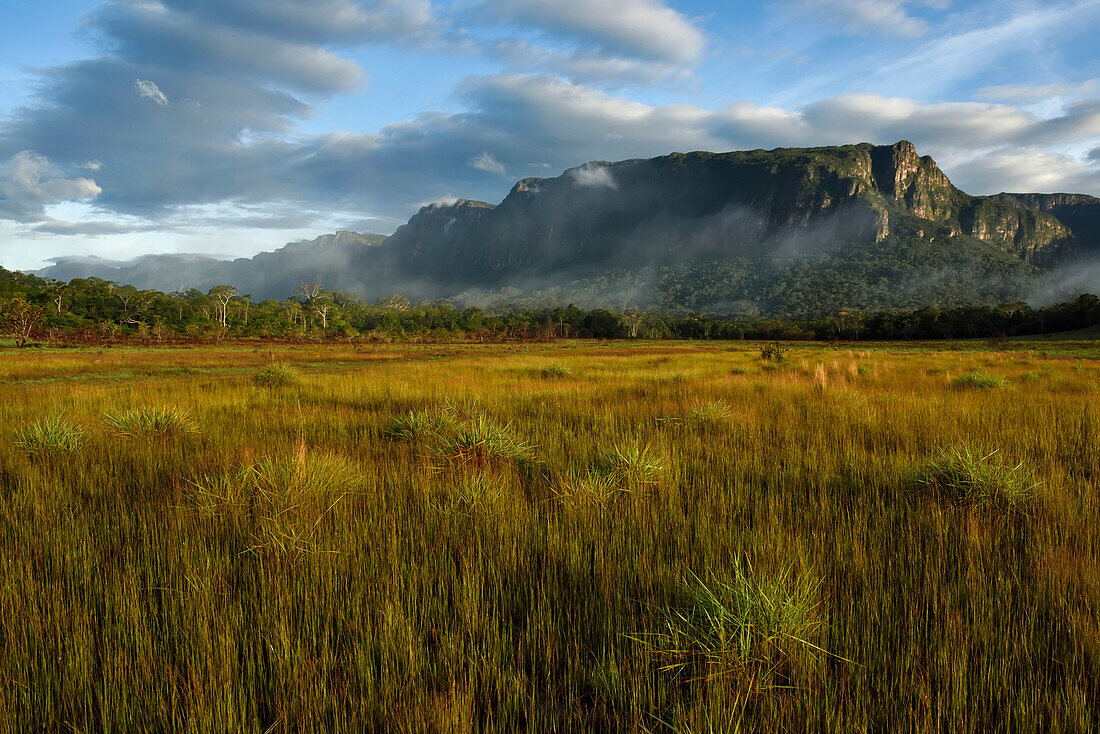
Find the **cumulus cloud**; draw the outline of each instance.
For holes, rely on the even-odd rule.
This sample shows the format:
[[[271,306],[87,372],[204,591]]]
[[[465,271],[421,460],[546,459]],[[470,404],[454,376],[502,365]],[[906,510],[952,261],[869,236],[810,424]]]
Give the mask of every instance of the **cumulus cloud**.
[[[292,42],[312,44],[336,41],[348,43],[383,40],[417,40],[430,37],[438,27],[428,0],[376,0],[372,2],[356,2],[352,0],[266,0],[260,3],[253,0],[161,0],[165,6],[179,11],[191,13],[207,22],[216,22],[251,32],[258,32]]]
[[[468,165],[472,168],[494,174],[500,176],[507,176],[507,168],[493,157],[490,153],[483,151],[481,154],[469,160]]]
[[[1100,171],[1094,166],[1084,165],[1073,156],[1032,149],[999,149],[978,156],[955,167],[956,180],[965,183],[969,181],[984,182],[987,189],[994,188],[998,191],[1023,192],[1085,192],[1100,193]]]
[[[488,9],[500,17],[531,25],[550,33],[594,43],[607,51],[624,56],[682,64],[694,63],[702,54],[705,46],[705,36],[695,23],[658,0],[586,0],[582,2],[562,2],[558,0],[487,0]]]
[[[0,164],[0,217],[21,222],[39,221],[44,217],[45,207],[62,202],[97,197],[103,190],[90,178],[69,178],[45,157],[29,150],[23,150],[12,156],[7,162]]]
[[[614,187],[614,179],[603,165],[576,167],[588,161],[654,156],[676,151],[741,149],[911,140],[942,164],[954,181],[974,193],[992,193],[1007,188],[1060,188],[1100,194],[1095,162],[1082,157],[1100,135],[1098,101],[1082,99],[1044,117],[1010,103],[940,102],[851,93],[792,108],[739,101],[712,108],[685,104],[649,105],[575,81],[579,77],[662,79],[697,62],[706,42],[696,24],[655,0],[582,3],[516,2],[504,22],[535,31],[535,41],[505,44],[496,53],[531,57],[530,67],[571,68],[572,82],[555,75],[510,73],[472,78],[458,86],[452,101],[458,112],[427,112],[368,134],[302,135],[296,125],[314,111],[311,105],[360,85],[365,73],[332,49],[386,34],[386,17],[396,24],[390,37],[402,43],[435,30],[429,5],[420,2],[315,0],[347,23],[312,16],[304,0],[159,0],[116,0],[91,16],[91,25],[109,38],[112,53],[46,71],[40,101],[16,112],[0,131],[0,203],[0,217],[41,225],[41,234],[108,234],[107,217],[135,217],[116,227],[142,228],[152,222],[173,231],[218,221],[201,207],[232,203],[255,216],[232,216],[232,226],[310,226],[292,217],[303,210],[348,212],[348,220],[378,218],[397,225],[421,203],[453,196],[497,201],[509,190],[510,178],[568,170],[578,186]],[[48,205],[95,196],[96,210],[85,224],[47,219]],[[1055,151],[1068,146],[1081,151],[1082,158]],[[663,22],[669,33],[652,40]]]
[[[198,16],[163,4],[134,1],[130,2],[108,3],[95,13],[93,23],[116,42],[123,57],[138,64],[165,67],[177,72],[188,71],[256,82],[272,83],[298,90],[314,93],[331,93],[352,90],[360,84],[364,75],[358,65],[317,46],[298,43],[231,26],[209,22]]]
[[[166,96],[160,89],[156,83],[151,81],[138,79],[135,83],[136,92],[142,97],[150,99],[160,106],[168,106],[169,102]]]

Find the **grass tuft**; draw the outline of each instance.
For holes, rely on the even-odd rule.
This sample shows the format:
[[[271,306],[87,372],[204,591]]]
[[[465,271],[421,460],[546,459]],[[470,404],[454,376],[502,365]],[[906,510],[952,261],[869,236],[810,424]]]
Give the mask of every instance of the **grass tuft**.
[[[142,438],[172,438],[197,433],[198,427],[191,418],[188,411],[174,408],[160,408],[155,407],[128,410],[115,414],[104,415],[104,422],[116,436],[133,439]]]
[[[298,385],[301,381],[301,376],[299,372],[289,365],[281,363],[273,363],[254,372],[252,376],[252,382],[259,386],[267,388],[277,388]]]
[[[825,627],[818,616],[820,583],[805,575],[797,578],[788,569],[773,575],[756,574],[748,565],[736,564],[729,582],[705,581],[691,573],[679,585],[676,603],[661,611],[659,631],[634,636],[659,660],[661,670],[685,676],[690,680],[711,680],[719,678],[737,678],[753,690],[764,690],[786,684],[810,670],[826,653],[816,642]]]
[[[967,446],[953,451],[945,451],[930,460],[915,473],[914,484],[921,490],[959,504],[985,505],[1018,509],[1035,496],[1040,485],[1021,464],[1011,465],[996,451],[983,455]]]
[[[513,432],[510,424],[500,425],[482,415],[457,424],[452,430],[439,434],[435,449],[436,453],[452,465],[480,468],[507,461],[526,461],[534,458],[533,448],[519,439]]]
[[[575,472],[561,478],[550,488],[555,499],[564,506],[574,508],[603,506],[614,500],[617,496],[629,491],[616,481],[612,475],[592,472],[582,473]]]
[[[1004,376],[991,374],[981,371],[975,371],[954,377],[951,381],[951,388],[958,390],[978,390],[1001,389],[1008,387],[1010,383]]]
[[[87,438],[84,429],[65,418],[60,416],[56,418],[36,421],[17,430],[13,438],[13,444],[31,458],[48,458],[77,452],[85,445]]]
[[[665,469],[664,464],[650,446],[633,443],[623,443],[602,454],[596,462],[596,470],[618,485],[633,489],[656,485],[660,482]]]
[[[555,363],[545,366],[541,369],[539,374],[542,379],[559,379],[573,376],[573,371],[567,366]]]

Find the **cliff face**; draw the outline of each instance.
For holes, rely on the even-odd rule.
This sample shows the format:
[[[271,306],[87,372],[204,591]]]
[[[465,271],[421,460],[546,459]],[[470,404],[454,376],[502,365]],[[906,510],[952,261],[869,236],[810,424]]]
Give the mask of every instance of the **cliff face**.
[[[1039,212],[1049,213],[1070,229],[1082,255],[1100,255],[1100,198],[1081,194],[1056,193],[1052,194],[1002,193],[988,198],[993,201],[1015,207],[1020,207]]]
[[[779,256],[825,251],[847,242],[883,241],[911,218],[944,228],[948,236],[969,235],[1035,264],[1046,264],[1074,250],[1073,234],[1052,215],[970,196],[954,187],[932,158],[920,156],[910,142],[886,146],[863,144],[825,148],[760,150],[719,154],[700,152],[612,163],[595,161],[550,179],[526,179],[517,183],[499,206],[463,201],[450,206],[426,206],[385,244],[387,265],[397,281],[412,282],[418,277],[448,280],[461,286],[491,285],[508,278],[534,278],[559,271],[585,277],[612,268],[632,269],[713,258]]]

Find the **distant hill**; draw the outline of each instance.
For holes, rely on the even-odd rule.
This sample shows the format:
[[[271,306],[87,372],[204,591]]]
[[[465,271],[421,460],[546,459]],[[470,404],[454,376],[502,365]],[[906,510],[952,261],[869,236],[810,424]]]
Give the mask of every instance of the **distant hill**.
[[[553,178],[520,180],[499,205],[466,200],[424,207],[389,238],[340,233],[234,263],[170,262],[146,258],[106,276],[99,262],[96,275],[145,287],[200,287],[229,281],[255,297],[286,297],[304,279],[369,297],[396,292],[415,298],[450,297],[467,304],[557,300],[593,306],[650,305],[701,311],[803,314],[834,312],[840,308],[907,308],[929,304],[952,306],[1023,299],[1059,280],[1050,272],[1086,261],[1100,250],[1095,198],[1081,195],[1007,194],[976,198],[954,187],[932,158],[920,156],[910,142],[884,146],[862,144],[820,148],[678,153],[651,159],[588,163]],[[58,279],[76,272],[78,264],[63,261],[39,274]],[[1092,271],[1079,269],[1075,276],[1088,286]]]
[[[215,285],[232,284],[255,299],[286,298],[302,282],[320,281],[330,288],[354,291],[361,289],[360,277],[349,269],[349,263],[358,250],[376,247],[386,240],[386,236],[342,231],[307,241],[291,243],[275,251],[261,253],[251,258],[223,260],[197,255],[177,254],[149,255],[122,262],[88,257],[57,258],[54,265],[35,272],[40,277],[66,281],[76,278],[96,277],[148,289],[170,292],[195,288],[205,291]]]

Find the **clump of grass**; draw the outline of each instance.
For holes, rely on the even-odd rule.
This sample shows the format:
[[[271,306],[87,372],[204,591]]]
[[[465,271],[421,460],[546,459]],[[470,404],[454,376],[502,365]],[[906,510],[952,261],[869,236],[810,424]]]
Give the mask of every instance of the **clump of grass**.
[[[687,413],[686,417],[688,421],[701,424],[718,424],[730,421],[733,417],[733,412],[729,405],[719,401],[713,401],[691,408]]]
[[[273,363],[254,372],[252,376],[252,382],[259,386],[267,388],[279,388],[300,384],[301,376],[299,372],[289,365],[282,363]]]
[[[410,411],[404,415],[396,417],[385,431],[385,435],[396,440],[421,441],[454,430],[457,424],[453,412],[444,410],[433,413],[425,411]]]
[[[952,388],[958,390],[977,390],[1000,389],[1007,388],[1010,384],[1005,376],[992,374],[979,370],[956,376],[951,381]]]
[[[788,349],[782,347],[778,344],[762,345],[759,350],[760,360],[766,363],[773,363],[778,364],[786,361]]]
[[[246,550],[259,553],[281,553],[314,550],[313,536],[321,522],[346,496],[361,487],[362,475],[357,468],[341,457],[329,454],[310,454],[303,444],[295,455],[268,457],[230,474],[201,480],[192,484],[192,500],[202,514],[236,522],[248,536],[250,544]]]
[[[104,421],[115,435],[126,438],[166,438],[182,436],[196,433],[199,429],[185,409],[152,407],[127,410],[116,414],[108,414],[104,416]]]
[[[559,379],[573,376],[573,371],[567,366],[556,363],[545,366],[541,369],[539,374],[542,379]]]
[[[613,476],[596,472],[579,473],[575,472],[563,477],[550,488],[555,499],[563,505],[574,508],[605,505],[629,490],[618,484]]]
[[[464,475],[453,487],[449,497],[452,507],[468,514],[474,514],[487,511],[503,496],[504,486],[502,482],[494,480],[484,474]]]
[[[632,489],[655,485],[659,483],[665,470],[665,465],[648,444],[626,443],[616,446],[599,457],[596,463],[597,473],[604,475],[617,485]]]
[[[523,462],[534,458],[533,448],[519,439],[512,430],[510,424],[498,424],[483,416],[478,416],[458,424],[452,430],[439,434],[435,452],[451,465],[479,468],[507,461]]]
[[[764,690],[787,683],[809,670],[827,653],[815,643],[824,627],[818,615],[820,582],[805,574],[797,578],[787,569],[773,575],[755,574],[751,567],[736,564],[729,582],[705,581],[690,573],[681,583],[677,591],[678,601],[661,611],[659,631],[634,636],[660,661],[660,670],[684,676],[689,680],[710,680],[720,678],[739,678],[751,689]]]
[[[59,416],[55,418],[39,420],[17,429],[13,438],[13,444],[31,458],[47,458],[76,453],[86,444],[87,437],[83,428],[63,417]]]
[[[1011,509],[1018,509],[1034,497],[1040,485],[1022,464],[1011,465],[996,451],[986,454],[965,447],[950,451],[944,451],[931,459],[917,471],[913,481],[918,489],[960,504],[996,506]]]

